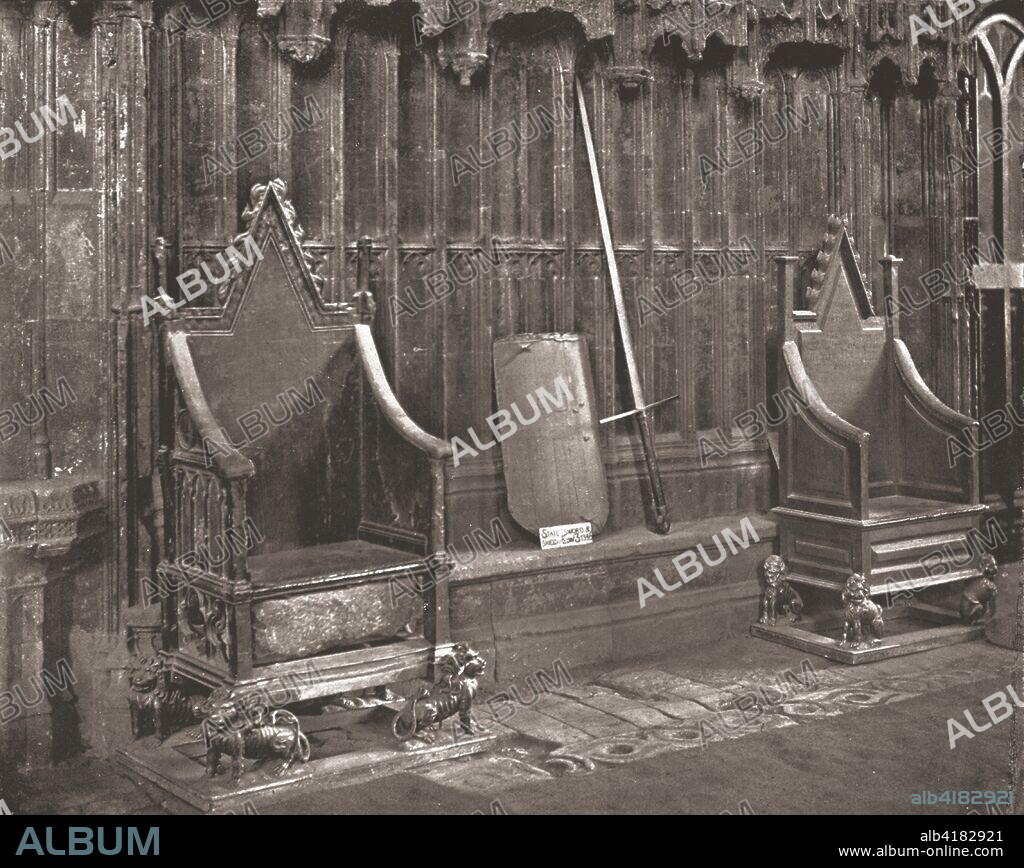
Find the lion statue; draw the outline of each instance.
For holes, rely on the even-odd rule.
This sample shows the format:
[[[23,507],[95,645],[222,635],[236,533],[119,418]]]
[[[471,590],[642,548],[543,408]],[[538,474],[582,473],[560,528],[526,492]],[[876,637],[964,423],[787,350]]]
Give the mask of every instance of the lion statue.
[[[804,603],[798,592],[785,578],[787,569],[784,559],[778,555],[771,555],[763,561],[762,570],[765,582],[760,623],[764,625],[775,626],[777,617],[777,608],[781,607],[782,612],[793,622],[800,621]]]
[[[166,740],[174,729],[187,725],[195,720],[190,699],[179,690],[168,686],[163,661],[158,655],[151,655],[133,661],[127,668],[129,683],[129,710],[133,737],[137,739],[152,731],[160,742]]]
[[[396,738],[403,742],[422,732],[421,739],[433,743],[436,734],[427,732],[427,728],[436,724],[438,732],[444,720],[457,714],[461,728],[468,734],[474,733],[474,723],[471,712],[472,704],[478,689],[478,679],[486,670],[486,661],[465,643],[457,643],[452,651],[438,662],[440,673],[439,681],[431,688],[420,688],[396,714],[392,722],[392,731]]]
[[[232,757],[232,782],[238,784],[243,771],[243,758],[261,758],[281,757],[284,761],[271,770],[275,776],[285,773],[296,761],[308,762],[311,754],[310,744],[306,735],[301,732],[299,719],[291,712],[283,709],[253,713],[245,698],[233,696],[226,688],[213,691],[200,705],[204,718],[200,727],[206,752],[206,775],[212,777],[220,774],[220,759],[225,752]]]
[[[959,613],[962,623],[970,625],[981,623],[985,618],[994,615],[997,591],[995,578],[998,573],[998,565],[993,555],[986,553],[980,559],[982,575],[970,581],[964,586],[960,600]]]
[[[881,643],[884,633],[884,625],[881,607],[871,600],[868,582],[862,574],[854,573],[847,579],[842,595],[845,612],[842,647],[861,648],[865,643],[864,626],[865,622],[871,635],[870,645],[876,646]]]

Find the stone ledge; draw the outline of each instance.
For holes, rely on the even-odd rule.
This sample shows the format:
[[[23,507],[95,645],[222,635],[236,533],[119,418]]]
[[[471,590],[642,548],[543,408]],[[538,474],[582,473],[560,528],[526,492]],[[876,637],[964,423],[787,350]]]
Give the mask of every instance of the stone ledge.
[[[683,551],[711,542],[713,536],[728,528],[738,532],[742,518],[749,518],[760,542],[773,542],[777,535],[776,523],[768,513],[753,512],[711,517],[698,522],[678,523],[667,535],[659,535],[644,528],[633,528],[608,532],[595,539],[591,544],[563,549],[540,550],[539,544],[518,542],[502,546],[497,550],[480,553],[472,563],[457,566],[446,580],[453,585],[464,585],[514,575],[518,578],[534,574],[581,567],[598,563],[608,564],[640,558],[673,557]]]

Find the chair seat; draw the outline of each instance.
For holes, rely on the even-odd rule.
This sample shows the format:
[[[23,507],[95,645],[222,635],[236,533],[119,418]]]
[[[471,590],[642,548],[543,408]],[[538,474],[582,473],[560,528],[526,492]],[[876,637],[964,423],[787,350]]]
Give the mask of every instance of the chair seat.
[[[344,542],[284,551],[250,557],[247,562],[253,585],[258,589],[271,589],[276,592],[301,590],[305,587],[320,590],[339,584],[360,583],[410,571],[419,573],[425,570],[423,559],[407,552],[359,540],[351,540]]]
[[[869,521],[874,522],[926,517],[959,512],[978,512],[980,507],[967,504],[960,504],[938,500],[898,495],[869,498]]]

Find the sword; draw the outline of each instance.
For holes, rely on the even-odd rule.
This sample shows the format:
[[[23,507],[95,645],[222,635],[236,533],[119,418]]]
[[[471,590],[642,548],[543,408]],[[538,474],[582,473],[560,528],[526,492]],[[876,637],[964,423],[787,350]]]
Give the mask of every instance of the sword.
[[[581,82],[577,75],[575,85],[602,239],[611,285],[619,330],[631,388],[634,408],[628,412],[609,417],[604,422],[635,415],[638,422],[649,483],[656,531],[662,534],[669,533],[671,521],[662,486],[654,438],[650,422],[650,410],[679,396],[650,404],[645,401],[618,271],[584,93]]]

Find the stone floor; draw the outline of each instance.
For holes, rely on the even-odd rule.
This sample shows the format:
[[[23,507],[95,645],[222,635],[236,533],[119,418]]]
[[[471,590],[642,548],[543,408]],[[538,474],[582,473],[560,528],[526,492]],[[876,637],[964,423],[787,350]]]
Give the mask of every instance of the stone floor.
[[[807,768],[863,764],[861,744],[850,733],[864,730],[866,744],[892,749],[914,768],[899,768],[899,780],[938,786],[938,767],[947,764],[947,786],[970,778],[974,789],[1007,789],[1010,721],[948,750],[947,720],[972,707],[975,721],[987,721],[980,701],[1013,678],[1014,653],[978,641],[872,664],[848,667],[749,637],[737,637],[681,657],[645,661],[604,671],[575,670],[567,660],[477,704],[477,720],[500,738],[487,752],[398,773],[386,785],[357,783],[319,792],[285,793],[235,806],[238,813],[394,811],[516,813],[535,809],[580,812],[625,809],[611,793],[603,806],[588,802],[594,790],[644,793],[645,783],[670,768],[683,777],[697,773],[707,782],[738,756],[792,755],[765,780],[754,775],[737,799],[696,809],[687,801],[662,806],[665,810],[744,813],[761,798],[761,811],[769,788],[776,801],[806,781]],[[188,811],[188,807],[130,776],[113,761],[88,758],[11,782],[0,795],[14,813],[155,813]],[[842,802],[807,804],[805,812],[844,811]],[[883,710],[902,703],[913,713],[883,716]],[[876,775],[884,793],[886,768],[871,768]],[[837,790],[856,789],[856,781],[838,781]],[[909,792],[896,801],[912,813]],[[381,802],[373,802],[373,786],[378,788]]]

